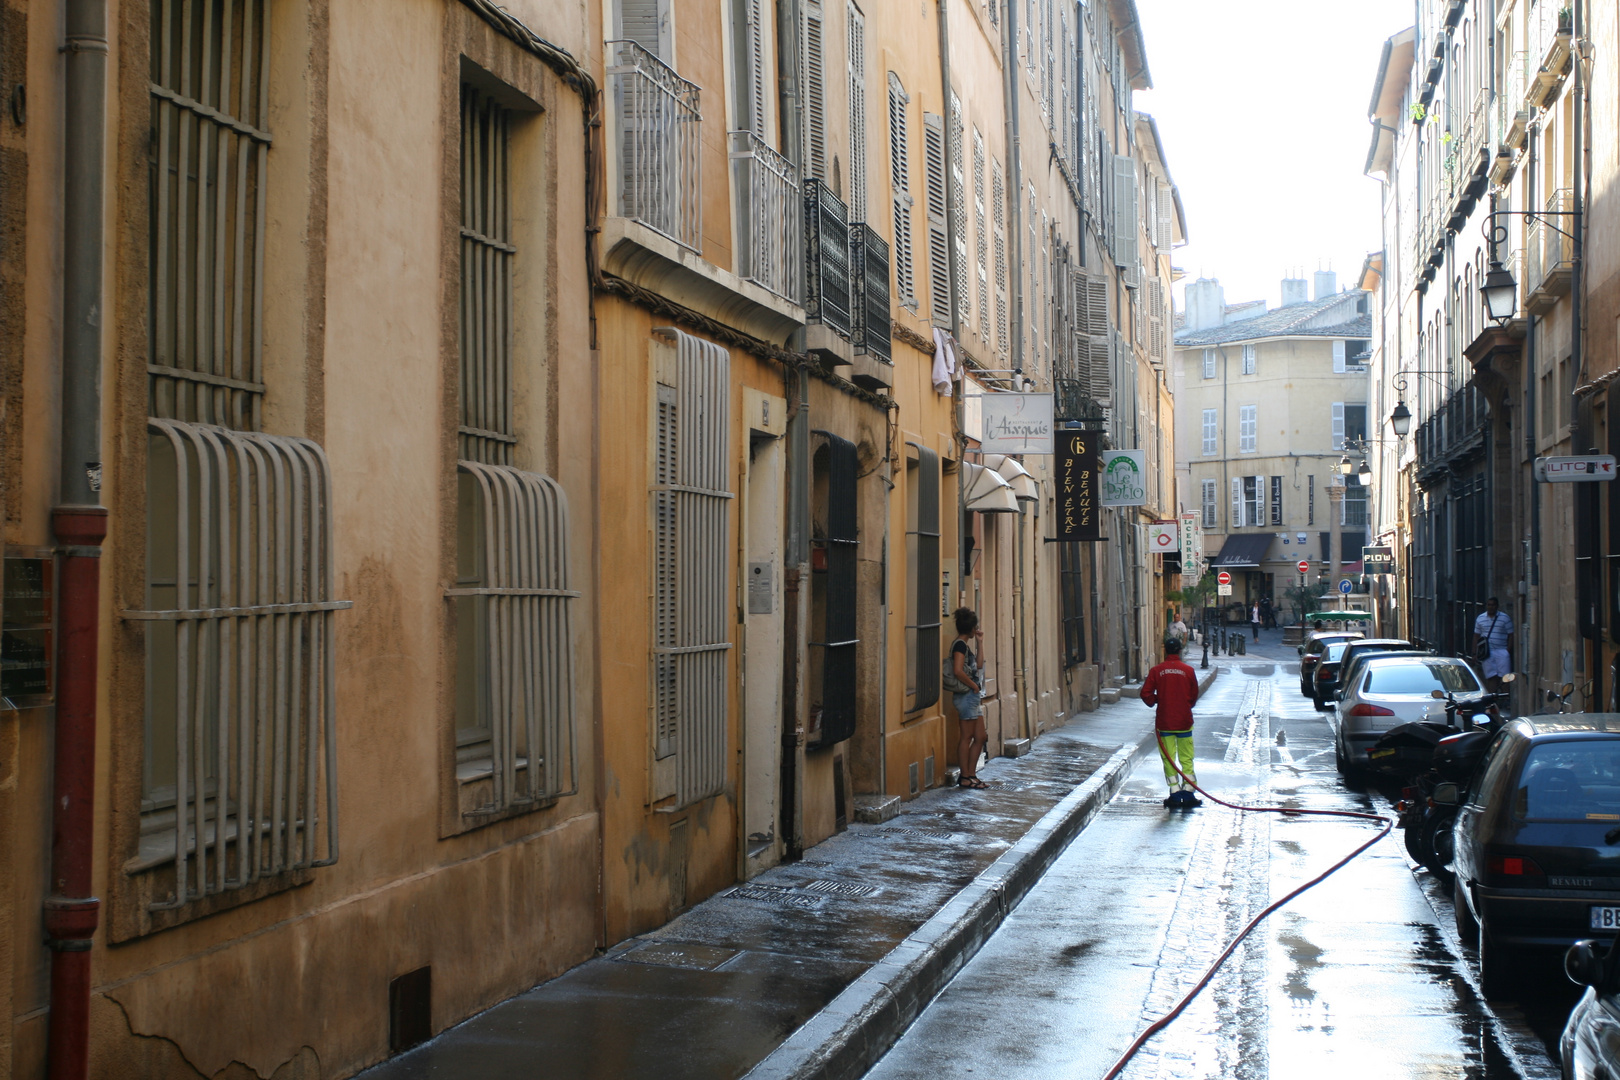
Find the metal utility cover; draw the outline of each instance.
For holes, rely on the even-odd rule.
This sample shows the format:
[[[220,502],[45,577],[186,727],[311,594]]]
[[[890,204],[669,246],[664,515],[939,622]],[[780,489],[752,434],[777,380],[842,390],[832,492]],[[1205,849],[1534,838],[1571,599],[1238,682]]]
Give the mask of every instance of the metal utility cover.
[[[747,614],[771,614],[774,610],[775,581],[774,576],[774,562],[768,561],[749,562],[747,569]]]

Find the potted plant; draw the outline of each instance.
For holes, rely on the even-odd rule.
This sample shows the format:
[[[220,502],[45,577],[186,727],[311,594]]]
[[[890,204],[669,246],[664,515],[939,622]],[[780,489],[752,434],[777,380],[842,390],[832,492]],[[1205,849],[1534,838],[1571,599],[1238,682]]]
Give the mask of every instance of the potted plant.
[[[1565,5],[1558,10],[1557,16],[1558,34],[1567,34],[1572,32],[1573,14],[1571,6]]]

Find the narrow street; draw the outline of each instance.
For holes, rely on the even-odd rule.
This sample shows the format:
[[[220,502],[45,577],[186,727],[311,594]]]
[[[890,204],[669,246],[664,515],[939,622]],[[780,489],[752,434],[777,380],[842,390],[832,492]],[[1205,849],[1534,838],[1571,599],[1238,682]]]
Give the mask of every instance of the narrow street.
[[[1143,1026],[1169,1010],[1252,914],[1356,845],[1373,825],[1340,820],[1240,813],[1207,803],[1190,815],[1166,812],[1160,763],[1150,757],[994,936],[868,1076],[881,1080],[992,1073],[998,1077],[1101,1076]],[[1554,968],[1525,978],[1529,1014],[1482,1004],[1471,958],[1457,942],[1450,905],[1438,883],[1406,861],[1398,833],[1262,923],[1181,1017],[1145,1047],[1123,1075],[1138,1080],[1154,1077],[1432,1076],[1490,1078],[1558,1076],[1547,1051],[1577,995]],[[1297,691],[1297,667],[1270,631],[1248,657],[1233,658],[1197,708],[1198,775],[1203,787],[1243,803],[1388,810],[1388,793],[1347,789],[1334,771],[1330,725]]]

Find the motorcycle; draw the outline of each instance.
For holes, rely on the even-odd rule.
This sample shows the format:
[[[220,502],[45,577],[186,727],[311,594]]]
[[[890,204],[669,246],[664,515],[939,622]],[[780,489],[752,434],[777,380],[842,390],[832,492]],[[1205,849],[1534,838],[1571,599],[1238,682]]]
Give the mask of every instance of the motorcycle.
[[[1404,784],[1396,809],[1406,848],[1412,859],[1437,874],[1445,873],[1452,857],[1452,826],[1458,808],[1434,803],[1431,795],[1439,784],[1449,782],[1464,787],[1485,755],[1491,740],[1505,719],[1502,708],[1509,698],[1509,691],[1462,696],[1436,689],[1431,696],[1444,702],[1444,720],[1426,719],[1394,727],[1371,748],[1368,756],[1375,770]],[[1510,684],[1515,677],[1511,673],[1502,679]]]

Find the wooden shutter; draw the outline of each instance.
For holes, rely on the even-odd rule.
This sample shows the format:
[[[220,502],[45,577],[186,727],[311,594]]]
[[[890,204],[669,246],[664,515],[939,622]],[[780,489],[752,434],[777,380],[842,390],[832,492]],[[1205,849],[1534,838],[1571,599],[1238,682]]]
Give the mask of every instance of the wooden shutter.
[[[1175,241],[1175,215],[1173,195],[1173,189],[1167,184],[1160,183],[1157,187],[1158,219],[1161,237],[1159,246],[1162,251],[1169,252]]]
[[[1343,450],[1345,441],[1345,403],[1335,401],[1332,405],[1332,450]]]
[[[1345,373],[1347,365],[1346,354],[1346,342],[1342,340],[1336,340],[1332,342],[1333,350],[1333,373]]]
[[[827,177],[826,109],[824,27],[821,6],[815,3],[806,3],[803,9],[803,24],[801,36],[801,65],[803,85],[804,118],[803,133],[804,144],[802,158],[804,176],[822,179]]]
[[[744,0],[746,7],[745,30],[745,46],[747,65],[748,129],[763,140],[768,138],[766,129],[767,65],[765,34],[765,0]]]
[[[950,323],[951,285],[949,275],[949,237],[947,231],[947,184],[944,121],[938,114],[924,113],[925,196],[930,284],[930,316],[935,325],[948,327]]]
[[[985,199],[986,170],[984,139],[976,127],[973,132],[973,191],[979,326],[982,336],[988,341],[991,337],[991,312],[989,294],[989,240]]]
[[[656,488],[653,498],[654,534],[654,647],[659,650],[675,648],[677,642],[677,552],[675,536],[675,478],[678,419],[675,387],[659,384],[657,390],[654,460],[654,481]],[[654,659],[655,758],[662,759],[675,753],[678,706],[675,655],[659,651]]]
[[[993,162],[992,177],[994,248],[994,282],[996,300],[997,348],[1003,353],[1009,348],[1008,271],[1006,232],[1006,193],[1002,170],[999,162]]]
[[[1089,396],[1100,403],[1107,404],[1112,400],[1111,339],[1108,321],[1108,281],[1101,275],[1087,275],[1086,280],[1086,318],[1089,336]]]
[[[619,37],[632,41],[667,63],[671,58],[668,47],[670,38],[668,24],[669,15],[668,0],[619,0]]]
[[[1125,155],[1116,155],[1113,160],[1114,187],[1112,235],[1112,251],[1116,265],[1122,268],[1133,268],[1137,260],[1137,223],[1138,219],[1136,171],[1133,159]]]
[[[867,223],[867,189],[864,19],[859,11],[851,5],[847,10],[848,48],[848,89],[850,150],[849,161],[849,205],[851,221]]]
[[[909,170],[906,105],[910,102],[898,78],[889,72],[889,132],[893,220],[893,245],[892,256],[896,285],[896,297],[901,305],[912,309],[916,308],[910,214]]]
[[[966,189],[964,133],[961,102],[954,89],[950,95],[950,125],[947,135],[948,164],[949,168],[947,197],[954,214],[951,237],[955,261],[952,267],[952,289],[956,304],[958,325],[965,331],[971,316],[970,293],[966,279],[968,263],[967,250]]]
[[[1234,529],[1244,527],[1244,520],[1243,477],[1232,477],[1231,482],[1232,503],[1231,526]]]

